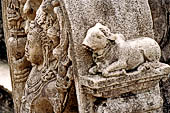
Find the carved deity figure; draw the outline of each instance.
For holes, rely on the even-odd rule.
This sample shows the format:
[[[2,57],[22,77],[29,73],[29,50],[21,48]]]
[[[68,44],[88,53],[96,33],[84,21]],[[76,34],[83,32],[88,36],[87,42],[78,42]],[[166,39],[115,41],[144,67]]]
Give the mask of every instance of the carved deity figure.
[[[149,62],[156,62],[158,63],[161,56],[161,52],[160,48],[158,44],[155,40],[152,39],[147,37],[143,37],[126,41],[124,36],[121,34],[114,34],[110,32],[110,29],[103,25],[99,23],[98,22],[95,26],[89,29],[85,38],[83,42],[83,44],[93,52],[93,59],[96,65],[91,68],[90,68],[89,72],[92,74],[97,74],[97,72],[102,73],[102,75],[106,77],[113,76],[118,76],[121,74],[126,74],[126,71],[136,70],[140,72],[144,69],[143,65],[142,64]],[[114,50],[118,51],[117,52],[116,57],[114,55]],[[113,61],[114,56],[116,59],[117,57],[117,61]]]
[[[62,11],[58,5],[56,8],[56,2],[54,5],[54,0],[44,0],[37,11],[36,15],[35,20],[30,22],[29,27],[27,38],[27,41],[25,49],[26,52],[25,55],[28,61],[30,61],[32,65],[32,69],[26,82],[24,93],[22,100],[21,113],[47,113],[47,112],[51,113],[55,112],[56,113],[60,113],[64,110],[66,101],[68,97],[69,89],[72,83],[71,61],[68,55],[68,50],[69,46],[68,35],[64,28],[65,26],[62,15]]]

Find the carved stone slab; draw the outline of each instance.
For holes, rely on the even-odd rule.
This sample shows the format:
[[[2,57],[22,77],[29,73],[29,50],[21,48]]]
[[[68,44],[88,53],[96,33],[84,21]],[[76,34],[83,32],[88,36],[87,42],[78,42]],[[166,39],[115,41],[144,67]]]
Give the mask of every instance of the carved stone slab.
[[[100,108],[99,105],[101,104],[103,110],[104,108],[101,103],[105,100],[103,97],[113,96],[116,92],[114,94],[114,91],[122,86],[124,90],[120,93],[128,92],[136,89],[130,87],[130,83],[128,86],[128,82],[132,81],[140,83],[136,87],[140,86],[143,90],[147,85],[155,87],[156,83],[158,83],[157,79],[158,80],[162,78],[162,76],[157,76],[156,74],[151,76],[147,75],[150,73],[143,75],[138,75],[129,76],[125,75],[120,77],[116,77],[106,78],[99,76],[100,75],[89,76],[89,69],[93,66],[93,62],[92,53],[83,47],[82,43],[89,29],[95,25],[96,23],[100,23],[108,27],[112,33],[120,33],[124,35],[126,39],[131,39],[141,37],[148,37],[153,38],[153,25],[152,21],[151,12],[148,4],[148,0],[97,0],[93,1],[89,0],[61,0],[64,6],[67,13],[70,24],[71,44],[72,50],[70,53],[73,59],[74,73],[74,78],[76,89],[79,106],[79,113],[92,113],[97,112],[96,110]],[[98,113],[102,112],[106,112],[110,113],[113,112],[111,108],[116,107],[111,105],[106,111],[99,110]],[[118,102],[119,104],[119,99],[116,101],[112,98],[105,98],[111,102]],[[126,112],[130,113],[135,111],[123,111],[123,108],[121,107],[122,113]],[[155,82],[148,83],[145,81],[151,81],[156,78]],[[115,113],[120,113],[121,111],[115,109]],[[161,102],[158,106],[157,110],[161,107]],[[150,98],[147,95],[145,99]],[[136,110],[137,113],[141,110]],[[113,49],[113,56],[115,51]],[[96,98],[95,96],[99,97],[101,98]],[[107,101],[105,105],[108,105]],[[146,83],[144,86],[143,82]],[[156,96],[160,97],[159,94]],[[156,112],[160,113],[159,110]],[[142,76],[144,78],[139,78]],[[127,77],[127,82],[125,81]],[[121,105],[125,105],[124,103]],[[145,111],[141,111],[142,113]],[[132,82],[131,85],[134,83]]]
[[[125,93],[127,94],[122,95],[118,98],[108,98],[104,100],[103,101],[96,104],[95,102],[95,106],[99,105],[95,111],[95,113],[100,113],[104,112],[111,113],[145,113],[162,113],[162,109],[161,111],[163,101],[161,97],[160,96],[160,92],[159,85],[155,86],[157,87],[153,87],[148,90],[141,92],[137,94],[129,93]]]
[[[52,112],[59,113],[63,112],[68,113],[73,113],[77,112],[77,102],[75,96],[75,89],[72,84],[73,80],[72,73],[72,64],[71,59],[68,54],[69,48],[69,35],[67,31],[68,27],[65,15],[60,5],[60,1],[56,0],[2,0],[3,12],[4,27],[8,54],[8,60],[10,65],[11,77],[13,92],[14,108],[16,113],[54,113]]]
[[[3,0],[3,14],[7,47],[11,73],[15,109],[16,113],[63,113],[77,112],[75,94],[78,99],[79,113],[100,113],[104,112],[111,113],[147,113],[145,112],[161,113],[162,99],[160,96],[159,82],[161,79],[166,80],[170,71],[170,66],[160,63],[161,51],[159,46],[154,39],[153,26],[150,8],[147,0],[75,0]],[[99,29],[95,30],[91,28],[95,25],[100,25]],[[91,38],[91,41],[86,39]],[[74,86],[76,90],[76,94],[75,93]]]
[[[132,39],[136,37],[140,37],[145,36],[152,38],[153,38],[153,32],[152,19],[149,6],[147,0],[103,0],[105,1],[97,0],[93,1],[87,0],[88,1],[76,0],[62,0],[64,4],[64,6],[68,15],[69,21],[70,21],[72,42],[70,43],[75,44],[73,48],[74,52],[71,52],[72,56],[76,56],[75,57],[76,66],[78,71],[78,76],[82,76],[87,75],[88,70],[92,63],[92,60],[91,53],[82,47],[82,42],[86,35],[88,29],[95,25],[95,24],[99,22],[104,25],[105,25],[110,28],[112,33],[120,33],[124,35],[126,39]]]

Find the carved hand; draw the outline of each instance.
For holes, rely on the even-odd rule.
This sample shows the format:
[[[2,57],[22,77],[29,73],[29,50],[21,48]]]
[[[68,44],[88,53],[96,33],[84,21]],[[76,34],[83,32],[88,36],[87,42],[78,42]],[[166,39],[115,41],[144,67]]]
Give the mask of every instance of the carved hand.
[[[95,75],[97,72],[97,66],[93,66],[93,67],[89,69],[89,73],[93,75]]]
[[[104,76],[108,76],[109,72],[107,69],[107,68],[103,70],[102,75]]]

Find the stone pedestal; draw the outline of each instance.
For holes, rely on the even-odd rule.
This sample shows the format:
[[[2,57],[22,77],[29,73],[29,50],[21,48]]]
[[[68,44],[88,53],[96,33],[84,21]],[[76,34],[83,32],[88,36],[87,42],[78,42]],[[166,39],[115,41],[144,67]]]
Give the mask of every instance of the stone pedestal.
[[[91,113],[92,111],[95,113],[162,113],[163,100],[160,96],[160,92],[159,83],[160,79],[162,79],[166,80],[168,76],[168,71],[170,68],[168,65],[160,63],[162,64],[156,65],[160,67],[153,69],[149,69],[137,74],[135,72],[131,72],[125,75],[121,75],[120,77],[113,77],[105,78],[100,76],[102,75],[97,75],[81,76],[80,79],[81,88],[80,92],[86,99],[86,101],[81,101],[83,102],[82,104],[83,108],[87,108],[88,109],[83,109],[83,113]]]
[[[100,105],[96,106],[98,107],[96,111],[94,112],[99,113],[163,113],[162,111],[163,101],[161,97],[160,98],[160,93],[159,84],[156,86],[151,88],[144,91],[138,92],[137,94],[133,93],[126,93],[121,95],[120,97],[116,98],[107,98],[107,100],[103,101]]]

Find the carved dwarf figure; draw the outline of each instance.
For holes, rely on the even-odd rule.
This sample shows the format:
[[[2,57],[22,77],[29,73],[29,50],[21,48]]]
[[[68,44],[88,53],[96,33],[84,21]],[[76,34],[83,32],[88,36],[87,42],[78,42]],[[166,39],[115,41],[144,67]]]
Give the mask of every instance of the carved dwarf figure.
[[[7,17],[5,17],[7,20],[7,25],[9,25],[5,27],[7,35],[6,34],[6,38],[8,53],[9,53],[8,55],[11,72],[12,85],[13,91],[13,98],[15,111],[16,113],[20,113],[21,99],[22,97],[25,84],[31,69],[31,64],[26,58],[24,55],[25,55],[25,50],[26,38],[26,34],[24,30],[24,21],[25,23],[24,17],[22,11],[22,7],[23,5],[21,1],[17,0],[10,0],[6,1],[3,1],[8,3],[5,5],[9,6],[6,8],[7,13]]]
[[[89,29],[85,38],[83,42],[83,46],[84,45],[92,50],[94,62],[97,64],[88,71],[92,74],[96,74],[97,71],[102,73],[104,77],[110,76],[114,76],[126,73],[126,71],[137,69],[137,70],[141,70],[141,69],[140,65],[146,62],[159,62],[159,60],[161,56],[161,51],[159,46],[156,41],[150,38],[146,37],[130,40],[125,41],[125,37],[121,34],[114,34],[110,32],[110,29],[103,25],[99,23],[98,22],[95,26]],[[117,61],[113,62],[114,54],[114,48],[117,52],[117,54],[115,58],[117,57]],[[116,47],[112,46],[116,44]]]

